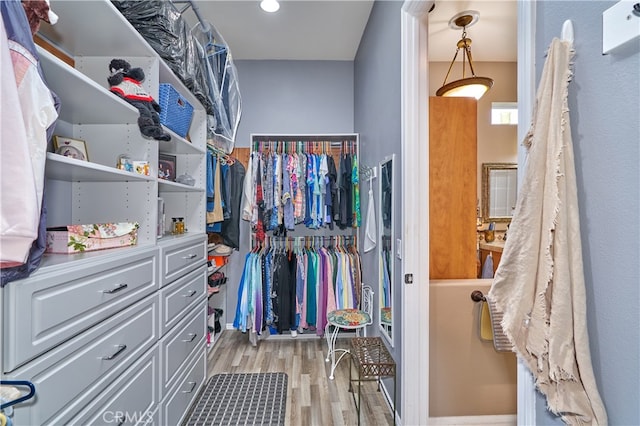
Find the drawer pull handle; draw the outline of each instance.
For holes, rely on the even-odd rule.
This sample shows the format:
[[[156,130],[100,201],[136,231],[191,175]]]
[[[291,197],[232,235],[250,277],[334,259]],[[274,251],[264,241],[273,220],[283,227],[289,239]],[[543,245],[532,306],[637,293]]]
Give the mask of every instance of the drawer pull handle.
[[[197,292],[196,290],[192,290],[187,294],[183,296],[188,298],[190,297],[193,297]]]
[[[191,342],[197,337],[197,333],[191,333],[187,336],[191,336],[190,339],[184,340],[181,341],[185,342]]]
[[[188,382],[191,386],[189,390],[183,390],[182,393],[192,393],[195,388],[197,384],[197,382]]]
[[[116,345],[116,346],[118,349],[112,355],[106,356],[101,357],[100,359],[105,360],[112,360],[122,353],[127,347],[126,345],[122,344],[120,345]]]
[[[128,287],[128,284],[120,284],[119,286],[113,289],[107,290],[103,290],[102,292],[106,294],[113,294],[125,289]]]
[[[183,259],[187,259],[187,260],[196,258],[199,255],[195,254],[190,254],[188,255],[183,257]]]

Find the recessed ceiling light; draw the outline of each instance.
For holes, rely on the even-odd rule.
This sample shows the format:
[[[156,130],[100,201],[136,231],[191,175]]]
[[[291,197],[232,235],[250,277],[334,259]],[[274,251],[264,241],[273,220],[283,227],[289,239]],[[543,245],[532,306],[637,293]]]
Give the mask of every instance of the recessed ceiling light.
[[[260,4],[260,6],[264,11],[272,13],[278,11],[280,7],[279,1],[275,0],[262,0]]]

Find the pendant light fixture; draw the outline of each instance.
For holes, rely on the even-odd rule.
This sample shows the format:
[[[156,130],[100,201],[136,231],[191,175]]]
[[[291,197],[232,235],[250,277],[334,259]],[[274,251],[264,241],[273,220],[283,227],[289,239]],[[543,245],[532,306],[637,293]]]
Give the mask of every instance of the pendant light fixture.
[[[472,61],[471,48],[472,39],[467,38],[466,28],[477,22],[480,14],[476,11],[464,11],[454,16],[449,22],[449,26],[454,29],[461,29],[463,30],[461,39],[457,42],[457,48],[444,80],[443,86],[436,91],[436,96],[463,97],[473,97],[478,100],[493,86],[493,79],[486,77],[480,77],[476,76]],[[448,83],[447,80],[461,48],[464,50],[462,61],[462,78]],[[471,77],[466,77],[465,74],[466,63],[467,59],[471,73]]]

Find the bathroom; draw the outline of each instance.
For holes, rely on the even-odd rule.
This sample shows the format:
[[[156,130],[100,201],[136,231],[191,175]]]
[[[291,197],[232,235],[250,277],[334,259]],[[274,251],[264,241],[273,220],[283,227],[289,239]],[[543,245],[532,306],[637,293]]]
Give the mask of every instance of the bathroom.
[[[465,226],[456,226],[457,214],[447,214],[440,223],[436,211],[445,209],[444,205],[432,205],[430,236],[430,299],[429,328],[430,389],[429,400],[430,424],[449,424],[457,418],[473,419],[496,424],[515,424],[517,395],[517,365],[514,353],[496,352],[492,342],[481,337],[481,317],[486,328],[488,318],[481,315],[485,304],[471,300],[471,293],[476,289],[486,294],[489,290],[494,271],[498,266],[515,200],[518,154],[517,121],[510,120],[517,112],[509,112],[508,107],[517,108],[517,71],[515,40],[511,53],[503,53],[494,60],[474,63],[476,74],[493,78],[493,86],[475,105],[477,112],[474,121],[466,111],[452,127],[467,127],[468,144],[455,149],[445,136],[442,141],[447,144],[442,156],[469,157],[465,167],[451,163],[466,199],[451,210],[465,210],[459,219],[465,221]],[[432,97],[445,80],[455,49],[451,48],[442,57],[430,50],[429,75],[429,92]],[[430,22],[447,22],[458,10],[441,7],[431,13]],[[432,126],[438,126],[452,116],[448,108],[442,117],[431,115]],[[459,78],[461,66],[459,54],[448,81]],[[435,136],[431,133],[431,166],[439,153],[433,147]],[[449,191],[455,183],[447,172],[444,191]],[[438,111],[440,98],[430,98],[430,108]],[[430,178],[433,191],[438,182],[433,170]],[[513,21],[505,31],[516,33],[516,25]],[[439,197],[432,192],[430,196],[431,203],[438,203]],[[447,29],[457,41],[461,33]],[[467,37],[474,38],[474,27],[470,26]],[[483,24],[481,10],[478,27]],[[481,48],[479,40],[473,47]],[[439,43],[435,37],[430,42]]]

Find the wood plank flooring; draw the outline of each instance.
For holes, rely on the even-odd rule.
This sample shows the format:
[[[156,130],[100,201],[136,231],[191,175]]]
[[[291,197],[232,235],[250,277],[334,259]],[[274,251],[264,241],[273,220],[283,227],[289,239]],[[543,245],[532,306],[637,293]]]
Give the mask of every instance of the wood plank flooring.
[[[221,373],[286,372],[288,377],[286,426],[322,425],[320,426],[358,425],[357,414],[352,395],[348,390],[349,384],[349,364],[347,356],[340,363],[334,374],[334,380],[329,379],[330,363],[326,363],[327,344],[325,338],[269,338],[259,341],[255,347],[250,343],[247,335],[235,330],[225,330],[209,355],[208,360],[208,377]],[[385,399],[383,392],[378,392],[375,382],[367,382],[363,384],[361,418],[361,425],[393,425],[392,413]],[[338,347],[346,347],[349,343],[347,337],[338,341]]]

